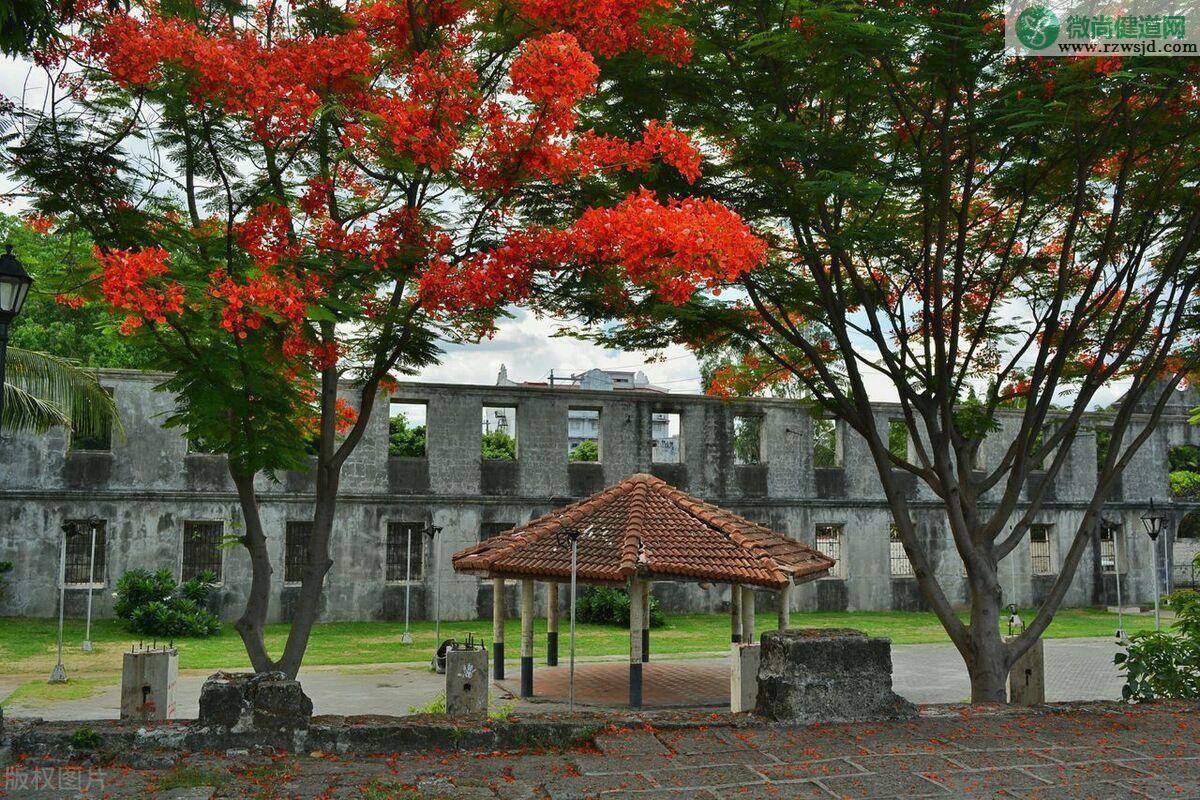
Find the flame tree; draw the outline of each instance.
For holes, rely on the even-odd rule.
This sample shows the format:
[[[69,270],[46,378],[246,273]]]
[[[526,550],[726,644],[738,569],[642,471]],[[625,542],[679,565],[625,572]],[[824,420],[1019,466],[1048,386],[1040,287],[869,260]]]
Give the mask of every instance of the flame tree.
[[[625,246],[648,232],[625,228],[606,236],[640,202],[663,223],[725,224],[737,218],[717,203],[629,199],[608,208],[587,201],[610,196],[617,173],[673,173],[682,187],[697,177],[701,156],[688,137],[662,118],[642,121],[624,137],[582,127],[576,109],[614,59],[634,52],[654,63],[683,65],[690,57],[690,37],[662,19],[674,0],[602,0],[264,2],[249,7],[233,0],[134,2],[126,13],[77,3],[74,28],[35,56],[53,82],[45,108],[12,110],[6,166],[32,198],[40,228],[83,229],[97,245],[93,261],[50,276],[65,304],[100,303],[119,318],[121,331],[172,376],[160,387],[178,398],[171,420],[203,451],[225,453],[244,519],[243,544],[253,567],[245,608],[236,624],[254,668],[296,675],[311,634],[330,557],[340,475],[389,382],[438,359],[438,341],[487,337],[505,306],[525,300],[563,234],[536,224],[555,203],[572,197],[580,213],[563,226],[603,244],[606,267],[625,268]],[[280,470],[307,469],[315,451],[315,506],[294,619],[282,653],[272,656],[263,642],[273,573],[255,485]],[[724,272],[758,242],[745,225],[699,255],[677,224],[674,243],[655,239],[706,272]]]
[[[615,127],[644,116],[668,115],[683,127],[703,131],[704,175],[693,193],[718,201],[750,223],[767,248],[764,262],[735,275],[682,283],[669,299],[630,283],[628,272],[567,270],[550,302],[594,319],[625,319],[596,337],[632,348],[683,342],[722,361],[709,389],[722,395],[753,394],[783,384],[863,437],[921,590],[966,662],[975,701],[1004,701],[1007,669],[1044,631],[1064,599],[1108,495],[1181,381],[1196,369],[1197,228],[1200,224],[1200,106],[1197,58],[1009,58],[1003,51],[1003,7],[992,3],[882,0],[860,4],[796,0],[734,3],[700,0],[682,7],[680,23],[693,37],[694,59],[670,69],[650,69],[633,57],[590,104]],[[1056,580],[1024,633],[1010,643],[999,636],[1000,560],[1010,557],[1039,516],[1090,408],[1115,394],[1110,443],[1076,528],[1069,533]],[[961,622],[934,570],[933,554],[917,533],[904,485],[914,477],[942,501],[951,538],[964,566],[970,619]],[[879,430],[867,391],[871,384],[894,384],[912,453],[889,449],[888,430]],[[983,440],[1000,430],[996,411],[1015,408],[1020,418],[981,462]],[[1032,485],[1026,478],[1041,467],[1046,479]],[[668,247],[646,258],[674,258]]]

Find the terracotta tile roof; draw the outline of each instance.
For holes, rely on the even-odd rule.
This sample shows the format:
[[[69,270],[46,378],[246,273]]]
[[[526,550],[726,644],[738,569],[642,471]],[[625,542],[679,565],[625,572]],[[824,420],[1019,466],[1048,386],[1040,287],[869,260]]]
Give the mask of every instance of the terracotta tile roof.
[[[556,532],[579,531],[579,581],[597,583],[619,583],[636,574],[651,579],[727,582],[776,588],[822,576],[835,564],[833,560],[811,548],[721,508],[698,500],[651,475],[636,474],[594,495],[456,553],[451,560],[456,571],[492,577],[570,580],[570,548],[558,546]]]

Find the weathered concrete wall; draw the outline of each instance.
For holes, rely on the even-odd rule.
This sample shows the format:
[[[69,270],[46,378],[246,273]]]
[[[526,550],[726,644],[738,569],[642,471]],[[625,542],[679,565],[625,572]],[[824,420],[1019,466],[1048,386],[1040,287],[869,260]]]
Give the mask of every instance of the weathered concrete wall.
[[[384,580],[387,523],[409,522],[442,526],[440,562],[428,553],[425,579],[410,588],[413,618],[431,618],[438,576],[443,618],[489,617],[492,585],[450,571],[449,556],[498,524],[517,525],[639,471],[652,471],[684,489],[813,545],[816,524],[843,525],[844,577],[807,584],[792,593],[794,609],[878,609],[923,607],[913,578],[891,575],[888,534],[891,518],[865,442],[842,427],[841,468],[812,468],[813,419],[793,402],[770,400],[726,402],[706,397],[599,391],[406,383],[393,397],[427,405],[427,457],[388,459],[386,408],[374,415],[367,435],[346,466],[324,602],[325,619],[403,619],[405,586]],[[107,566],[94,597],[98,614],[110,613],[114,581],[130,567],[181,569],[183,524],[188,520],[223,520],[226,533],[237,533],[243,522],[223,458],[188,453],[181,432],[160,427],[172,407],[171,397],[153,389],[162,376],[107,370],[101,382],[113,389],[129,435],[105,453],[70,452],[63,432],[0,440],[0,559],[15,562],[0,615],[54,616],[61,522],[94,514],[108,522]],[[1200,441],[1195,428],[1186,423],[1187,401],[1181,400],[1135,458],[1105,516],[1123,522],[1121,561],[1125,602],[1146,602],[1150,595],[1149,548],[1138,518],[1152,496],[1162,503],[1168,498],[1167,451],[1174,444]],[[282,581],[286,521],[311,518],[313,475],[300,472],[260,481],[262,512],[276,569],[272,619],[288,618],[296,591]],[[1038,521],[1052,525],[1053,563],[1060,564],[1095,482],[1095,436],[1083,433],[1070,443],[1069,458]],[[940,504],[928,490],[914,482],[909,490],[915,518],[947,595],[957,604],[969,601],[961,567]],[[481,407],[515,406],[519,458],[513,463],[481,461],[479,450]],[[728,610],[729,587],[658,583],[653,589],[668,612]],[[600,464],[567,463],[567,413],[572,408],[600,410]],[[1027,539],[1001,565],[1005,599],[1027,604],[1041,598],[1051,578],[1032,575]],[[223,551],[224,577],[216,602],[226,620],[237,616],[249,578],[249,559],[236,547]],[[681,413],[681,464],[652,464],[651,419],[656,412]],[[1077,606],[1110,601],[1111,576],[1099,576],[1098,559],[1087,553],[1066,601]],[[731,445],[735,415],[762,416],[762,464],[735,465]],[[983,466],[995,465],[1017,422],[1003,415],[1000,431],[984,442]],[[81,614],[87,591],[69,588],[67,615]],[[901,413],[898,407],[880,404],[877,420],[882,429]],[[774,598],[762,592],[761,608],[773,608]]]

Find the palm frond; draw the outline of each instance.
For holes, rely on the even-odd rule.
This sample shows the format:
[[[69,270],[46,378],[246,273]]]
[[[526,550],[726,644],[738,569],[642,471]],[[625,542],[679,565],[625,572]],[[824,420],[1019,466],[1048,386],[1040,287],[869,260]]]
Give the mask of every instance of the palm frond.
[[[100,385],[96,372],[79,366],[70,360],[45,353],[9,346],[7,354],[7,374],[4,388],[3,429],[7,432],[44,432],[54,427],[62,427],[76,434],[101,435],[111,430],[124,438],[124,431],[113,396]]]

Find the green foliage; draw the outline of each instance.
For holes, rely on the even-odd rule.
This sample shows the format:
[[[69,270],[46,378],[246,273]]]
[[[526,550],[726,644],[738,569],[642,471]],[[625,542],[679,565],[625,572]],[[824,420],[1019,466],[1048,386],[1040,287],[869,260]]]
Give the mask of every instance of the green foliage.
[[[1173,497],[1178,498],[1195,498],[1200,497],[1200,472],[1180,470],[1169,472],[1170,489]]]
[[[1177,445],[1170,448],[1168,452],[1168,459],[1170,472],[1183,471],[1200,472],[1200,447],[1193,445]]]
[[[836,422],[831,419],[818,418],[813,420],[813,467],[818,468],[830,468],[838,466],[837,462],[836,441]]]
[[[498,460],[516,460],[516,440],[503,430],[495,430],[485,433],[481,438],[481,451],[483,459]]]
[[[909,440],[907,424],[902,420],[893,420],[889,422],[888,433],[888,450],[894,457],[903,461],[908,461],[908,446]]]
[[[588,588],[578,596],[576,608],[576,616],[578,622],[629,627],[630,600],[628,592],[622,588],[600,586]],[[667,623],[657,600],[651,593],[650,598],[650,628],[659,628]]]
[[[1142,702],[1158,699],[1200,699],[1200,593],[1190,590],[1175,592],[1165,599],[1165,606],[1176,613],[1173,630],[1144,632],[1132,635],[1125,652],[1117,653],[1114,660],[1125,675],[1126,683],[1122,690],[1123,699],[1130,702]]]
[[[74,229],[40,234],[33,231],[18,217],[0,213],[0,242],[11,243],[17,256],[35,281],[22,311],[11,327],[10,346],[71,360],[79,366],[142,369],[150,366],[149,358],[118,333],[112,317],[101,304],[90,304],[77,309],[55,302],[55,291],[67,271],[90,272],[96,268],[92,253],[92,240]]]
[[[593,440],[584,440],[575,446],[569,453],[569,460],[575,462],[597,462],[599,459],[599,452],[598,443]]]
[[[426,457],[426,425],[410,426],[407,417],[403,414],[398,414],[389,419],[389,457]]]
[[[114,429],[122,437],[124,432],[115,403],[110,393],[101,386],[95,373],[59,356],[9,346],[7,353],[7,372],[4,387],[4,407],[3,426],[6,431],[41,433],[58,426],[71,432],[73,449],[106,449],[110,446]]]
[[[102,738],[100,734],[92,728],[88,726],[82,726],[74,731],[70,738],[72,746],[78,749],[87,750],[98,750],[102,744]]]
[[[204,607],[216,576],[210,572],[205,572],[179,585],[169,570],[151,571],[136,569],[126,573],[118,580],[115,595],[114,612],[118,618],[125,620],[131,631],[144,635],[168,638],[212,636],[220,631],[220,621]]]
[[[735,416],[734,425],[733,448],[736,464],[758,464],[761,460],[762,438],[762,417],[756,416]]]
[[[1168,452],[1168,459],[1170,472],[1169,479],[1172,496],[1177,498],[1192,499],[1200,497],[1200,448],[1193,445],[1178,445],[1170,448]]]

